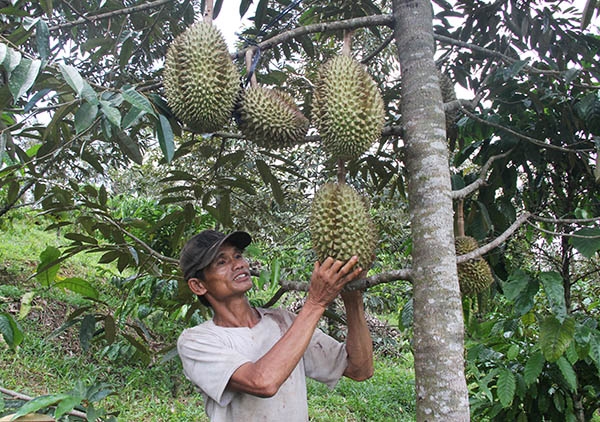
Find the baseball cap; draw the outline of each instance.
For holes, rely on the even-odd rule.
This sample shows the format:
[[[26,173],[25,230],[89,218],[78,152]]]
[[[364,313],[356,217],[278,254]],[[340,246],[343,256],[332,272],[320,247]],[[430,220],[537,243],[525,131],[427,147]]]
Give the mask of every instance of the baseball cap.
[[[184,276],[184,280],[190,279],[199,271],[207,267],[215,258],[221,246],[225,243],[231,244],[242,250],[246,248],[252,241],[251,237],[247,232],[241,231],[235,231],[227,235],[218,231],[212,230],[204,230],[188,240],[181,251],[179,264]]]

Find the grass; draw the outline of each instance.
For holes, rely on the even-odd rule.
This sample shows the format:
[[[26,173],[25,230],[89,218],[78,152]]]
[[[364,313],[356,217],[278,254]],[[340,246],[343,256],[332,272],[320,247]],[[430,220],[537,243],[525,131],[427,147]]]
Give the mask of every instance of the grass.
[[[17,319],[23,296],[26,292],[35,291],[30,312],[18,322],[25,334],[25,339],[17,350],[12,350],[0,341],[0,387],[34,397],[71,391],[79,381],[87,386],[106,384],[114,393],[95,405],[110,412],[118,412],[118,420],[171,421],[193,420],[207,422],[201,396],[183,375],[181,364],[176,357],[163,363],[156,354],[148,365],[141,362],[132,351],[132,346],[122,340],[112,345],[112,352],[119,346],[128,353],[111,353],[105,341],[94,341],[86,352],[81,349],[78,325],[66,329],[56,336],[50,336],[74,310],[93,303],[72,293],[53,288],[42,287],[31,276],[35,271],[40,253],[48,246],[60,247],[62,240],[55,232],[45,232],[38,219],[26,214],[17,220],[0,225],[0,263],[0,312],[8,312]],[[411,357],[395,358],[376,356],[376,373],[372,379],[359,383],[343,378],[334,390],[308,379],[309,414],[314,421],[414,421],[414,379]],[[101,292],[102,300],[109,304],[98,308],[104,310],[116,309],[120,304],[122,292],[108,281],[113,270],[98,265],[94,256],[82,255],[73,258],[60,268],[65,277],[82,277],[92,282]],[[156,344],[151,348],[155,351],[166,345],[172,344],[185,325],[181,319],[159,318],[155,325],[148,317],[146,321],[155,336]],[[11,413],[23,402],[0,396],[0,415]]]

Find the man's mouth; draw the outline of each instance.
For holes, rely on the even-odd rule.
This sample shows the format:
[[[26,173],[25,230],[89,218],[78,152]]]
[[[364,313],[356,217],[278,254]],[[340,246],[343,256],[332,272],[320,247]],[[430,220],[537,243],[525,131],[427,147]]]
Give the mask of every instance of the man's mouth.
[[[234,277],[234,281],[238,281],[244,278],[249,277],[249,273],[245,272],[243,273],[241,273]]]

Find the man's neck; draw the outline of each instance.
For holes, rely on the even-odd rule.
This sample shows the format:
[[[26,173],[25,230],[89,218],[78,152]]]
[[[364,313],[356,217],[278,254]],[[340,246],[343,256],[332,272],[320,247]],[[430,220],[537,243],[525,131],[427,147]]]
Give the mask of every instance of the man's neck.
[[[255,308],[251,307],[246,297],[244,299],[219,304],[213,307],[214,312],[213,321],[217,326],[233,328],[236,327],[242,327],[253,328],[260,320],[261,316]]]

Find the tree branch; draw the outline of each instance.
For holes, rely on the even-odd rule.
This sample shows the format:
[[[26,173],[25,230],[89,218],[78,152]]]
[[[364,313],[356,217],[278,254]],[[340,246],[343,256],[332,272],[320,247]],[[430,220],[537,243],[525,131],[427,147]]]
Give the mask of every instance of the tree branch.
[[[491,122],[481,118],[463,108],[464,113],[471,118],[479,122],[487,125],[501,130],[511,134],[519,138],[534,144],[541,147],[569,153],[575,153],[585,151],[584,149],[578,150],[566,148],[544,142],[540,140],[533,138],[496,123]]]
[[[487,183],[485,177],[494,161],[499,159],[504,158],[510,154],[516,147],[513,147],[508,151],[502,154],[496,155],[489,158],[488,160],[480,170],[479,177],[475,181],[461,189],[452,192],[452,199],[461,199],[466,197]]]
[[[434,34],[434,39],[452,45],[469,49],[475,51],[480,52],[492,57],[496,57],[510,64],[515,64],[518,60],[510,57],[502,53],[462,41],[449,37],[437,34]],[[529,65],[525,65],[524,69],[531,73],[554,75],[559,75],[565,73],[562,71],[558,71],[546,69],[539,69]]]
[[[457,264],[462,263],[481,256],[494,249],[499,246],[509,238],[515,231],[531,217],[531,214],[529,212],[525,212],[518,217],[508,229],[495,239],[491,242],[484,245],[466,254],[458,256],[456,260]]]
[[[66,29],[83,24],[105,19],[117,16],[135,13],[160,6],[175,1],[173,0],[155,0],[155,1],[109,12],[99,14],[85,17],[73,21],[55,25],[48,27],[49,31],[55,31],[61,29]]]
[[[394,20],[392,15],[375,15],[338,21],[321,23],[298,27],[289,31],[284,32],[257,44],[256,47],[262,50],[267,50],[278,44],[282,43],[303,35],[311,33],[324,32],[348,29],[353,29],[361,27],[382,26],[392,26]],[[237,59],[244,58],[246,50],[253,47],[247,47],[232,54],[232,58]]]

